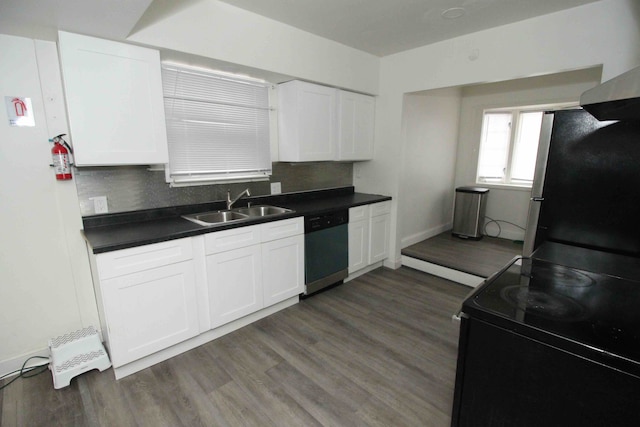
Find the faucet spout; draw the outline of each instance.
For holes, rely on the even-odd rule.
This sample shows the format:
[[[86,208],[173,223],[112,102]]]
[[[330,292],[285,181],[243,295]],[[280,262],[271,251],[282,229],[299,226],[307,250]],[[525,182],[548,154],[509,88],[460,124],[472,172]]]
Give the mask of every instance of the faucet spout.
[[[239,199],[245,195],[250,197],[250,190],[247,188],[241,193],[239,195],[232,199],[230,190],[227,191],[227,198],[226,202],[227,206],[227,210],[231,209],[234,203],[236,203]]]

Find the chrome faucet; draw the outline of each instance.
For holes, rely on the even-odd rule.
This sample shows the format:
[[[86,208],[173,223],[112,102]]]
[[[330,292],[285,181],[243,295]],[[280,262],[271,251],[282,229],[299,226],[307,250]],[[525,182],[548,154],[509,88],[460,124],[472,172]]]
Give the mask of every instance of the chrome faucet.
[[[233,199],[231,199],[231,193],[229,189],[227,192],[227,198],[226,202],[227,206],[227,210],[230,210],[235,202],[237,202],[241,197],[245,195],[249,196],[251,195],[249,190],[248,188],[238,195],[238,196]]]

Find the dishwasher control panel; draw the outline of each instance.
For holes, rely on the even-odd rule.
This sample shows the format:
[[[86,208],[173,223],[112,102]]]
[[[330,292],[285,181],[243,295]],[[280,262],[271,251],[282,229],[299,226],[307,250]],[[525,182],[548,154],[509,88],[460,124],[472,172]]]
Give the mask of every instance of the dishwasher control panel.
[[[309,233],[322,230],[328,228],[346,224],[349,222],[349,214],[348,210],[340,210],[327,213],[316,215],[305,216],[304,221],[305,229],[305,233]]]

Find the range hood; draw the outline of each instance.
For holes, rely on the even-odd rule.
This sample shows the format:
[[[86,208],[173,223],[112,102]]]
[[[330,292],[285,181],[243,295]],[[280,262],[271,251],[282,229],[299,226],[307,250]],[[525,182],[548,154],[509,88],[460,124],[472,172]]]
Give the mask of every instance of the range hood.
[[[640,66],[584,92],[581,96],[580,101],[581,106],[599,120],[640,120]]]

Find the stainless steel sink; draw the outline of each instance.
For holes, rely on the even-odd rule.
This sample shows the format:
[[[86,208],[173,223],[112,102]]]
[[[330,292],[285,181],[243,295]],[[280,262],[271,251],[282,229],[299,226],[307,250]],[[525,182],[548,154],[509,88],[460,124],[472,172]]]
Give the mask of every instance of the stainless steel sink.
[[[253,218],[282,214],[290,212],[294,212],[292,210],[274,206],[266,205],[256,205],[251,207],[217,211],[206,212],[184,215],[182,217],[197,224],[205,226],[243,220]]]
[[[274,215],[282,214],[292,212],[292,210],[284,208],[274,206],[266,205],[257,205],[244,208],[237,208],[236,211],[243,214],[247,215],[251,217],[260,217]]]
[[[235,211],[215,211],[211,212],[208,212],[186,215],[182,217],[200,225],[208,226],[214,224],[224,223],[241,220],[249,218],[249,216]]]

